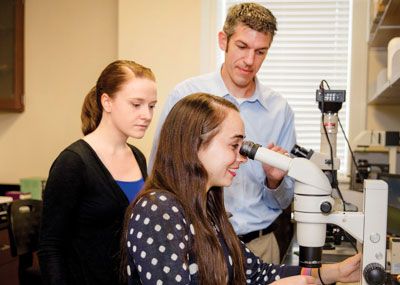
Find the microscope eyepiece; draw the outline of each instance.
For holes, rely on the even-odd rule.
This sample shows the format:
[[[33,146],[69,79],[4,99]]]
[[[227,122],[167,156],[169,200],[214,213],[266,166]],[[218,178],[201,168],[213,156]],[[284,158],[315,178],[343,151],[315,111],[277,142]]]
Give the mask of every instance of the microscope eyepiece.
[[[259,147],[261,147],[262,146],[251,141],[244,141],[239,151],[240,154],[254,160],[255,155]]]
[[[313,150],[308,150],[296,144],[295,144],[292,149],[291,152],[294,156],[299,157],[310,159],[313,153]]]

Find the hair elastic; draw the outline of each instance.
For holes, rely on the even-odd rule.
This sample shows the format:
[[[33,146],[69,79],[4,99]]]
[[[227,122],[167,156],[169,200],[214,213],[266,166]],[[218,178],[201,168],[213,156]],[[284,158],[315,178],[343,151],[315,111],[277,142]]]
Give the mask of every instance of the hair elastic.
[[[324,283],[321,277],[320,270],[320,266],[317,271],[318,271],[318,276],[322,285],[328,285]]]

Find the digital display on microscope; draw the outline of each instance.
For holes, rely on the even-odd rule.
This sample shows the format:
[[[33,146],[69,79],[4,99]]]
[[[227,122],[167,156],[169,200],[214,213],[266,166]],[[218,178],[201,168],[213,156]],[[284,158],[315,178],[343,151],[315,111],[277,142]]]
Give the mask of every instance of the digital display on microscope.
[[[316,89],[316,101],[318,102],[322,102],[322,101],[326,102],[330,102],[341,103],[345,102],[346,92],[345,90],[323,90],[318,89],[317,91]],[[323,94],[324,96],[321,95]]]

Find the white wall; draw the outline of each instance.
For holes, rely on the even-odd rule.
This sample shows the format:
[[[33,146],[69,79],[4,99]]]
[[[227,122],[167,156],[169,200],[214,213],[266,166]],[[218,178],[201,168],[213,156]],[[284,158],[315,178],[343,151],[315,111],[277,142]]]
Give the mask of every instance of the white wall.
[[[102,69],[109,63],[117,58],[134,60],[152,68],[157,78],[159,100],[154,121],[143,141],[132,141],[148,155],[150,151],[156,120],[168,93],[174,85],[185,78],[200,73],[201,0],[158,0],[150,2],[146,0],[87,0],[83,1],[71,0],[25,0],[25,85],[26,109],[22,114],[0,112],[0,183],[19,183],[19,178],[37,176],[46,177],[51,163],[62,149],[82,136],[80,130],[80,111],[84,96],[94,84]]]
[[[84,97],[97,78],[102,69],[110,62],[117,58],[117,2],[113,0],[87,0],[83,1],[75,0],[25,0],[25,98],[26,108],[23,113],[0,113],[0,183],[18,183],[21,177],[42,176],[47,176],[50,165],[61,150],[81,136],[80,127],[80,110]]]
[[[62,149],[80,137],[80,110],[84,96],[96,80],[102,69],[109,63],[117,58],[134,60],[153,69],[157,79],[159,101],[151,127],[143,140],[133,141],[148,156],[151,146],[152,138],[158,117],[166,97],[175,84],[188,77],[213,69],[216,33],[213,17],[215,13],[215,2],[211,0],[157,0],[153,1],[141,0],[84,0],[25,0],[25,80],[26,110],[22,114],[0,113],[0,183],[18,183],[21,177],[47,176],[51,163]],[[367,108],[367,60],[368,56],[367,37],[367,0],[354,0],[353,14],[352,77],[348,101],[350,106],[350,140],[367,127],[386,124],[399,125],[392,115],[397,107]]]
[[[118,58],[130,58],[151,68],[156,75],[158,90],[158,101],[155,116],[149,130],[143,140],[133,141],[146,155],[150,154],[152,139],[165,99],[176,84],[189,77],[200,74],[201,64],[201,45],[200,41],[201,35],[201,0],[158,0],[150,2],[146,0],[119,0],[118,37]]]

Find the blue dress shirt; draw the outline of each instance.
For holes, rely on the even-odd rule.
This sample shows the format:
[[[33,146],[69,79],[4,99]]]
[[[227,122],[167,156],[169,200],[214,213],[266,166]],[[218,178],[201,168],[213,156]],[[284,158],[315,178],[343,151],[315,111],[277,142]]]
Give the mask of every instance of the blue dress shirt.
[[[265,146],[272,142],[290,151],[296,141],[294,121],[294,114],[287,102],[280,94],[261,84],[256,77],[256,88],[254,94],[240,103],[228,92],[219,71],[187,79],[176,86],[167,99],[157,127],[149,162],[149,171],[152,167],[158,144],[159,135],[163,123],[171,108],[182,98],[193,93],[202,92],[220,96],[232,102],[238,107],[245,126],[246,139]],[[249,160],[242,164],[231,186],[225,188],[224,195],[226,210],[232,214],[230,220],[237,234],[241,235],[268,227],[293,200],[293,180],[286,176],[277,189],[269,189],[265,183],[266,176],[260,162]]]

